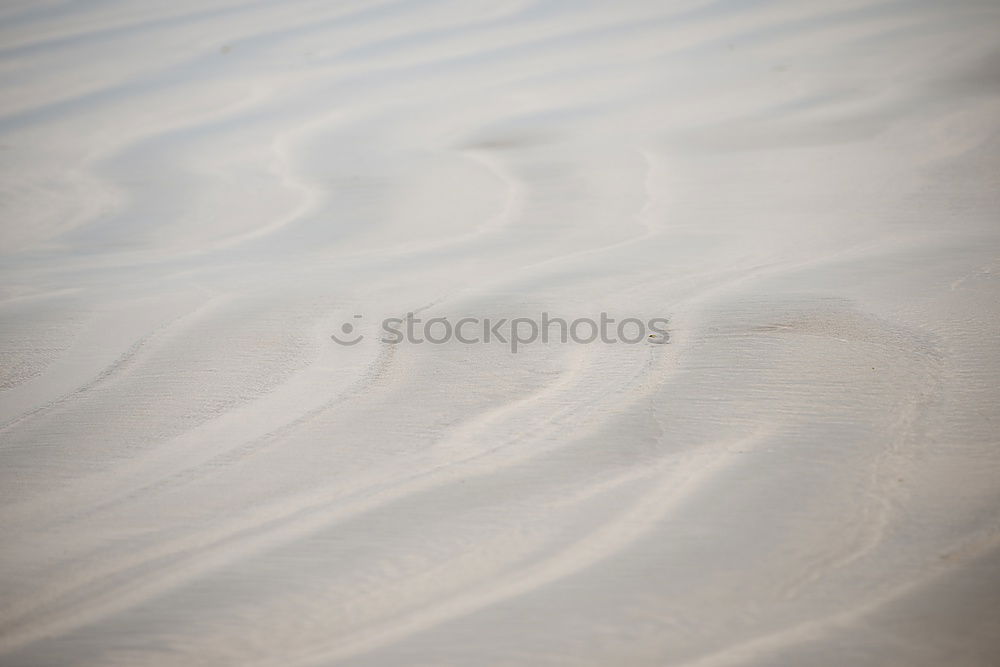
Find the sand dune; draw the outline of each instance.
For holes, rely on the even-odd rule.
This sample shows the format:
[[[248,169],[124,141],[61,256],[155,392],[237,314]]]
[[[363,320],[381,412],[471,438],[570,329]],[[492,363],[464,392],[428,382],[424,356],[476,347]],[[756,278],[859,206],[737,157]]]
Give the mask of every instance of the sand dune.
[[[998,151],[1000,7],[990,2],[580,2],[217,1],[157,3],[7,2],[0,10],[0,170],[0,273],[0,662],[6,665],[832,665],[995,665],[1000,658],[1000,436]],[[542,312],[565,318],[667,318],[666,344],[535,341],[513,352],[508,342],[387,343],[379,333],[383,318],[539,318]]]

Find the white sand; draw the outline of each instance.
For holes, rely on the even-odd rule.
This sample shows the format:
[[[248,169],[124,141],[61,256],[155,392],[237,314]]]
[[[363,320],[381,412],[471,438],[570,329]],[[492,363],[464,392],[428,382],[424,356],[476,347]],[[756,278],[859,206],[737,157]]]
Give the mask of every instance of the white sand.
[[[0,663],[7,665],[1000,665],[1000,133],[1000,7],[993,1],[692,2],[108,2],[6,2],[0,10],[2,221],[0,232]],[[514,355],[502,344],[384,345],[376,337],[379,319],[418,310],[424,317],[594,316],[602,312],[672,319],[668,345],[530,344]],[[342,348],[328,338],[346,321],[359,324],[362,343]]]

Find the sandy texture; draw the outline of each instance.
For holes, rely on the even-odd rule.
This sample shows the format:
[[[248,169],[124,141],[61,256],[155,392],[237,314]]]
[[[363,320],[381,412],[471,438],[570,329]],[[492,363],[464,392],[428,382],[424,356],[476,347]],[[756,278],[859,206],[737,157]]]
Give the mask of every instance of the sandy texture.
[[[1000,665],[1000,133],[1000,4],[954,1],[380,2],[31,2],[0,6],[0,250],[0,663],[7,665],[853,665]],[[536,343],[513,354],[505,344],[383,344],[377,323],[413,311],[424,317],[669,317],[669,344]],[[352,348],[329,339],[346,321],[365,337]]]

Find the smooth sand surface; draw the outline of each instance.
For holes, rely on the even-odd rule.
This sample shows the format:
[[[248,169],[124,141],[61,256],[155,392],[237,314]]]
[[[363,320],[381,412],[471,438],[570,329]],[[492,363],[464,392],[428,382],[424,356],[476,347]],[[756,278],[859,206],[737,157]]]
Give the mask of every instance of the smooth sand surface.
[[[570,2],[557,1],[39,2],[3,2],[0,26],[0,658],[2,665],[788,665],[1000,665],[1000,6],[994,0]],[[513,354],[505,344],[384,344],[377,332],[382,317],[533,317],[544,311],[560,317],[669,317],[668,344],[534,343]],[[346,321],[365,337],[352,347],[330,340]]]

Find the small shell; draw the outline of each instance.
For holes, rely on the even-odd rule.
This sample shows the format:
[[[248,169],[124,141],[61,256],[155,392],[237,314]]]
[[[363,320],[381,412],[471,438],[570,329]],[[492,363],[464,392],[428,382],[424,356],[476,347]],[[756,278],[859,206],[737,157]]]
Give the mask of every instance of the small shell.
[[[659,333],[649,333],[646,338],[647,342],[654,344],[663,344],[667,343],[669,339],[666,335]]]

